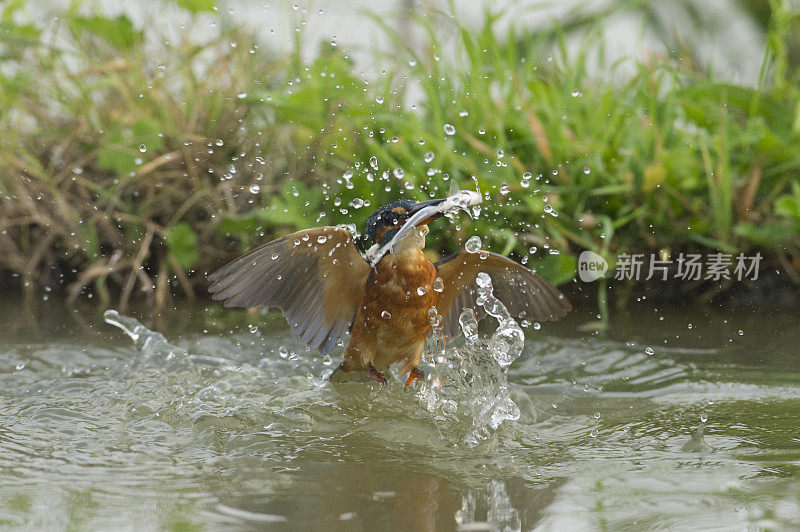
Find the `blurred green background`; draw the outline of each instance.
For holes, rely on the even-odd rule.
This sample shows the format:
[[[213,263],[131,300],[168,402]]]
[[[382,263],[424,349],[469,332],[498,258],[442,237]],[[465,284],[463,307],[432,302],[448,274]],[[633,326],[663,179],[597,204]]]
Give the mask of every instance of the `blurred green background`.
[[[788,0],[720,2],[748,32],[743,62],[725,70],[708,58],[741,48],[736,27],[716,20],[705,2],[684,0],[665,5],[643,0],[580,4],[561,10],[548,3],[502,2],[464,17],[453,3],[400,2],[379,14],[348,4],[356,23],[381,34],[381,46],[342,44],[340,36],[307,33],[306,22],[328,18],[337,7],[278,5],[284,19],[254,22],[227,4],[210,0],[151,1],[133,14],[91,0],[58,3],[6,0],[0,7],[0,287],[40,295],[63,290],[70,300],[88,297],[114,302],[122,311],[136,297],[162,308],[176,297],[202,297],[205,273],[256,245],[296,229],[329,224],[354,224],[359,231],[372,210],[403,195],[418,200],[446,193],[453,179],[463,188],[479,187],[487,196],[478,217],[433,227],[428,239],[432,255],[453,252],[469,235],[481,235],[485,246],[527,264],[571,292],[579,252],[591,249],[613,264],[620,253],[762,253],[762,278],[797,294],[800,271],[800,9]],[[682,299],[713,301],[738,288],[730,283],[700,282],[681,288]],[[642,54],[608,53],[610,46],[645,36]],[[635,296],[635,291],[619,283],[613,297],[620,306]],[[281,37],[273,42],[263,36],[269,25],[281,27]],[[606,305],[605,285],[600,285],[599,306]],[[755,65],[752,77],[741,64]],[[536,24],[521,16],[534,13]]]

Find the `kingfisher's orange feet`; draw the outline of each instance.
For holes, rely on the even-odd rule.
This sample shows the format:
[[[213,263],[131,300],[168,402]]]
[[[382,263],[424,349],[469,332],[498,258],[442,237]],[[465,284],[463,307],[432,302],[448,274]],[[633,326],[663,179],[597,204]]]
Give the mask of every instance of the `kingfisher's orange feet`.
[[[415,367],[410,371],[405,387],[410,386],[413,382],[418,381],[424,381],[424,374],[419,368]]]
[[[369,364],[367,371],[370,377],[379,383],[386,384],[387,380],[384,375],[377,370],[372,364]]]

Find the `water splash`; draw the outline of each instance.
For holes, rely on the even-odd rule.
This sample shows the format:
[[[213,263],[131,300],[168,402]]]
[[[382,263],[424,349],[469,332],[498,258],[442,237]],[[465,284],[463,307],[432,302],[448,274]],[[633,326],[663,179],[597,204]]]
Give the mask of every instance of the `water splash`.
[[[180,356],[188,355],[188,352],[184,349],[169,343],[165,336],[158,332],[150,330],[134,318],[122,315],[117,310],[106,310],[103,315],[105,322],[119,328],[133,340],[136,349],[149,355],[156,354],[163,355],[168,359]]]
[[[431,377],[419,394],[444,434],[454,436],[453,431],[463,426],[468,427],[467,435],[460,438],[471,447],[489,439],[504,422],[519,420],[520,410],[510,396],[506,371],[509,365],[520,356],[524,345],[524,333],[503,304],[493,294],[491,279],[486,273],[480,273],[477,280],[479,296],[477,302],[487,313],[498,320],[498,327],[487,340],[479,338],[475,313],[472,309],[467,309],[461,314],[459,321],[467,343],[451,351],[447,358],[443,357],[444,336],[440,320],[432,318],[432,329],[428,349],[433,367]]]
[[[231,366],[232,362],[227,357],[208,354],[192,354],[186,349],[170,343],[162,333],[151,330],[134,318],[122,315],[117,310],[106,310],[103,315],[105,322],[119,328],[132,339],[136,349],[145,355],[138,358],[132,367],[177,371],[198,371],[197,363],[205,364],[214,367]]]
[[[504,304],[493,295],[493,290],[491,279],[488,274],[482,272],[477,275],[476,283],[478,287],[478,296],[477,303],[482,306],[487,313],[498,320],[498,326],[488,343],[489,351],[501,367],[505,369],[519,357],[524,347],[524,334],[518,323],[511,316]]]
[[[510,396],[506,368],[521,354],[524,338],[522,331],[501,302],[494,297],[489,275],[481,274],[478,280],[478,303],[484,311],[498,320],[499,325],[489,338],[481,338],[477,331],[477,320],[473,309],[465,311],[460,321],[467,340],[466,345],[452,350],[446,357],[442,318],[435,307],[429,311],[432,330],[427,352],[432,368],[431,379],[420,388],[420,396],[441,436],[448,443],[465,443],[470,447],[491,439],[503,422],[520,419],[520,410]],[[223,355],[218,356],[219,349],[212,349],[213,354],[196,354],[169,342],[162,333],[150,330],[133,318],[121,315],[115,309],[104,312],[105,321],[119,328],[131,338],[137,350],[144,353],[131,368],[148,369],[159,375],[172,375],[176,378],[187,371],[205,375],[211,380],[197,383],[195,393],[165,399],[167,406],[173,401],[184,403],[197,400],[199,411],[222,409],[242,400],[232,388],[247,390],[252,382],[263,382],[267,374],[277,376],[285,371],[283,360],[287,357],[285,348],[279,346],[276,356],[267,357],[268,367],[253,368],[247,360],[233,360],[228,345],[222,349]],[[327,388],[327,377],[332,370],[326,363],[322,379],[312,378],[300,388],[316,397],[314,389]],[[398,399],[387,389],[375,400],[393,403]],[[288,374],[284,379],[287,385],[297,385]]]
[[[493,480],[488,483],[485,493],[476,496],[473,492],[469,492],[462,497],[462,505],[455,515],[455,520],[460,530],[493,530],[505,532],[519,532],[522,526],[522,522],[518,511],[512,505],[504,482],[497,480]],[[487,507],[485,521],[481,521],[476,518],[479,501]]]

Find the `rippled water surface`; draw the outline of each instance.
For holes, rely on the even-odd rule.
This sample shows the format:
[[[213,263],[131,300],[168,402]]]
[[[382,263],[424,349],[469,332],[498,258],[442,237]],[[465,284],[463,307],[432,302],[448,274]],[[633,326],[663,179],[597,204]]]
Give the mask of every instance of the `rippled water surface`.
[[[190,306],[157,318],[140,309],[128,313],[148,326],[139,328],[124,316],[115,319],[132,334],[104,322],[101,309],[68,310],[52,301],[31,306],[5,298],[0,319],[0,527],[100,529],[246,529],[443,530],[722,529],[793,528],[800,522],[800,333],[797,316],[716,315],[635,309],[612,319],[612,328],[604,334],[591,333],[590,316],[576,314],[539,330],[527,329],[524,353],[504,375],[484,345],[468,345],[427,371],[445,384],[405,390],[398,375],[386,386],[369,383],[331,384],[322,378],[337,364],[304,351],[279,315],[257,316]]]

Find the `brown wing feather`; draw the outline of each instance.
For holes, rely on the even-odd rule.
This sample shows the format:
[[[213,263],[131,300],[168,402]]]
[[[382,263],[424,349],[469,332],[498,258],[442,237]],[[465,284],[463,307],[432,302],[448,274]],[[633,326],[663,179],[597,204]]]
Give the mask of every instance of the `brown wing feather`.
[[[476,304],[477,294],[475,281],[478,273],[485,272],[491,277],[495,295],[508,309],[513,317],[542,322],[557,320],[571,310],[571,304],[558,290],[545,279],[513,261],[500,255],[482,250],[476,253],[468,253],[464,249],[435,263],[439,276],[443,279],[444,289],[439,300],[439,309],[443,316],[444,335],[449,339],[457,337],[461,332],[458,319],[464,308],[474,308],[479,320],[484,314]]]
[[[282,310],[293,330],[310,348],[318,350],[324,355],[332,351],[344,332],[349,328],[364,292],[369,266],[359,252],[350,233],[343,229],[334,227],[322,227],[297,232],[265,244],[219,269],[208,277],[213,299],[223,301],[226,306],[249,307],[276,307]]]

